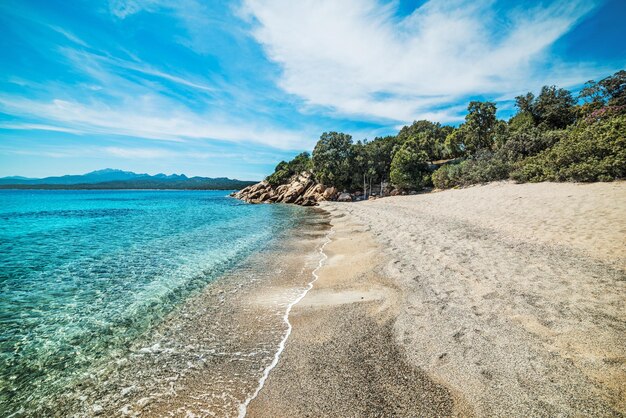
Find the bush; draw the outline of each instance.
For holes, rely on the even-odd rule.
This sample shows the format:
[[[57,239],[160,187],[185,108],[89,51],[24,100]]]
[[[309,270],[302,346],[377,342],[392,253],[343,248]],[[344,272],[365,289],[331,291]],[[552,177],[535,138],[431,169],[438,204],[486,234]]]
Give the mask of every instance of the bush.
[[[501,180],[509,178],[510,165],[489,151],[484,151],[479,153],[470,159],[465,160],[458,164],[449,164],[443,166],[433,173],[432,180],[435,187],[443,189]]]
[[[578,181],[582,182],[607,181],[626,177],[626,115],[621,115],[613,118],[600,120],[590,123],[583,121],[565,131],[563,138],[551,148],[544,151],[537,155],[526,159],[519,163],[512,174],[512,178],[520,182],[561,181]]]
[[[295,157],[290,162],[281,161],[276,167],[274,173],[267,177],[266,180],[273,186],[275,186],[287,183],[293,175],[298,174],[302,172],[311,170],[311,159],[308,152],[303,152]]]
[[[508,137],[501,147],[497,150],[497,156],[502,159],[509,162],[515,162],[537,154],[551,147],[558,142],[564,135],[565,131],[559,130],[545,131],[535,127],[526,126],[516,131],[509,132]]]
[[[398,188],[402,190],[419,190],[423,188],[426,183],[424,178],[428,177],[428,155],[423,151],[417,149],[417,144],[412,138],[405,142],[395,154],[391,164],[390,178],[392,183]]]
[[[461,176],[459,172],[462,169],[461,164],[448,164],[444,165],[435,171],[432,175],[432,180],[434,187],[441,189],[446,189],[454,187],[459,186],[459,180]]]
[[[282,162],[278,164],[273,174],[269,175],[265,180],[273,186],[275,186],[287,183],[293,174],[292,170],[289,170],[286,162],[282,161]]]

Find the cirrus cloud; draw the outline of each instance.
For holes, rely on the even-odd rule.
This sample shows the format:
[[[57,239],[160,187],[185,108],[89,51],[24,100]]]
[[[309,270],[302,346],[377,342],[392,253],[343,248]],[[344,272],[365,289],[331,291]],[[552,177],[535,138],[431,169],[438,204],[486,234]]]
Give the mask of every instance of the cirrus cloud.
[[[309,106],[321,106],[333,113],[403,121],[425,116],[442,121],[458,119],[461,112],[450,107],[460,99],[474,95],[512,96],[524,90],[535,89],[547,82],[565,85],[577,83],[597,71],[583,64],[567,65],[550,56],[549,47],[579,22],[596,4],[588,1],[555,1],[550,4],[524,5],[509,7],[494,1],[430,0],[407,16],[397,17],[397,2],[384,3],[374,0],[313,1],[265,0],[245,0],[241,14],[253,24],[253,36],[264,48],[268,57],[282,68],[282,73],[278,83],[287,92],[302,97]]]

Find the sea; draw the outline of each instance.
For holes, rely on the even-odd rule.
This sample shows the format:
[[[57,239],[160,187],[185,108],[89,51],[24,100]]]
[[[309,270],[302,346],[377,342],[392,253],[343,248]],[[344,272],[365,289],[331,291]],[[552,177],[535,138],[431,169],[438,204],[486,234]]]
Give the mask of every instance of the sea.
[[[239,406],[256,388],[264,369],[271,362],[286,327],[281,317],[289,303],[304,290],[319,259],[319,249],[329,225],[322,211],[290,205],[250,205],[229,197],[227,191],[88,191],[0,190],[0,416],[111,416],[166,415],[235,416]]]

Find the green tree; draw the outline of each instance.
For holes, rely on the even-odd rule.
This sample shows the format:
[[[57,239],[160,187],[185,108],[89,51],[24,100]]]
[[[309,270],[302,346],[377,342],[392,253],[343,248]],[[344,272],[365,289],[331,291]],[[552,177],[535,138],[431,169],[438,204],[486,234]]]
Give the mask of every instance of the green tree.
[[[568,90],[560,88],[560,89],[555,86],[544,86],[541,91],[534,104],[534,110],[539,124],[543,124],[547,129],[563,129],[575,122],[576,117],[575,110],[576,101]]]
[[[592,80],[587,82],[579,94],[579,98],[584,102],[580,109],[582,115],[587,115],[606,106],[617,107],[626,106],[626,71],[621,70],[610,76],[605,78],[598,82]]]
[[[599,82],[606,93],[607,103],[610,106],[626,106],[626,70],[620,70],[613,75],[605,78]]]
[[[464,141],[465,149],[470,155],[475,153],[480,150],[485,149],[491,149],[494,142],[494,133],[496,126],[496,105],[492,102],[471,101],[468,106],[468,113],[465,118],[466,122],[460,127]]]
[[[313,151],[312,160],[313,172],[319,182],[328,186],[333,186],[342,189],[350,187],[351,179],[351,169],[352,137],[344,133],[332,132],[326,132],[322,134]]]
[[[575,122],[576,118],[576,101],[568,90],[551,86],[543,86],[539,95],[536,97],[531,93],[521,96],[516,96],[516,106],[521,114],[528,114],[532,116],[535,126],[541,126],[546,129],[563,129]]]
[[[465,138],[465,131],[460,128],[453,130],[453,131],[447,135],[444,143],[445,155],[450,158],[457,158],[461,157],[465,155],[465,144],[464,146]]]
[[[272,185],[278,185],[287,183],[293,175],[302,173],[304,171],[310,171],[312,166],[310,154],[307,152],[302,152],[289,162],[281,161],[276,167],[273,174],[272,174],[265,179]]]
[[[350,172],[351,176],[350,189],[363,189],[365,183],[370,176],[370,168],[371,162],[366,148],[367,144],[367,140],[363,142],[359,140],[352,145],[350,156]]]
[[[423,150],[419,150],[415,140],[407,140],[397,151],[394,156],[391,165],[391,170],[390,175],[391,181],[397,188],[405,190],[412,189],[418,190],[422,188],[425,182],[425,177],[428,173],[428,163],[429,157]]]
[[[431,122],[424,119],[419,121],[415,121],[409,126],[403,127],[398,134],[397,138],[400,145],[409,140],[413,140],[416,142],[418,149],[423,150],[428,156],[430,161],[441,159],[445,157],[445,141],[446,137],[451,131],[452,127],[442,127],[439,123]]]
[[[370,162],[369,168],[373,173],[372,181],[377,182],[385,181],[389,180],[389,176],[394,152],[394,148],[397,142],[396,136],[387,136],[380,138],[376,138],[372,141],[366,144],[366,149]]]
[[[516,132],[522,130],[529,129],[535,127],[534,117],[527,111],[520,111],[510,119],[508,123],[508,132]]]

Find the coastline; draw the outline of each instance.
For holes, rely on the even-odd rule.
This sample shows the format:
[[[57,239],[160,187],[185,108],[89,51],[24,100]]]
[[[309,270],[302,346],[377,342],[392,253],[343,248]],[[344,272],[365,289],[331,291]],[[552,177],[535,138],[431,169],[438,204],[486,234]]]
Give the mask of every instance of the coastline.
[[[247,409],[249,405],[258,395],[263,388],[270,372],[276,367],[285,348],[285,346],[292,332],[293,328],[289,318],[292,308],[304,298],[313,287],[315,282],[319,279],[318,271],[322,268],[323,264],[328,258],[324,250],[327,245],[331,242],[331,236],[334,232],[332,228],[326,234],[324,243],[320,245],[319,250],[320,258],[316,268],[311,271],[312,279],[300,294],[288,304],[283,317],[283,321],[287,328],[281,340],[271,363],[264,369],[263,374],[259,380],[258,385],[254,392],[241,403],[238,408],[238,414],[239,418],[244,418],[247,414]]]
[[[574,415],[619,416],[626,413],[626,313],[626,254],[623,247],[626,228],[626,182],[584,185],[547,183],[520,185],[504,182],[456,190],[351,203],[325,202],[318,208],[306,208],[294,227],[277,235],[274,241],[192,296],[126,351],[99,365],[46,408],[65,415],[144,416],[190,415],[203,416],[501,416]]]
[[[285,312],[309,288],[312,276],[320,261],[320,249],[326,239],[329,229],[327,213],[318,209],[307,209],[308,213],[301,216],[298,224],[276,236],[269,245],[252,254],[237,267],[214,280],[196,294],[190,297],[145,336],[139,339],[124,353],[99,367],[79,381],[50,406],[57,414],[85,416],[166,416],[170,415],[207,416],[237,416],[239,408],[258,386],[259,380],[274,360],[278,349],[288,329],[284,319]]]
[[[413,416],[490,416],[571,415],[618,416],[626,413],[626,317],[623,310],[626,291],[624,240],[626,212],[626,182],[584,185],[547,183],[518,185],[506,182],[450,191],[348,204],[324,203],[321,207],[331,213],[335,235],[326,249],[328,261],[320,270],[320,278],[313,288],[291,311],[292,333],[279,362],[248,409],[248,416],[382,415]]]
[[[393,325],[398,314],[402,295],[400,289],[384,275],[379,265],[386,258],[368,230],[332,208],[323,206],[332,213],[333,239],[325,248],[328,259],[320,270],[320,277],[313,288],[293,309],[290,317],[293,324],[293,331],[279,362],[255,400],[248,407],[248,417],[287,416],[377,416],[383,414],[399,416],[448,416],[458,409],[453,394],[424,373],[410,366],[393,337]]]

